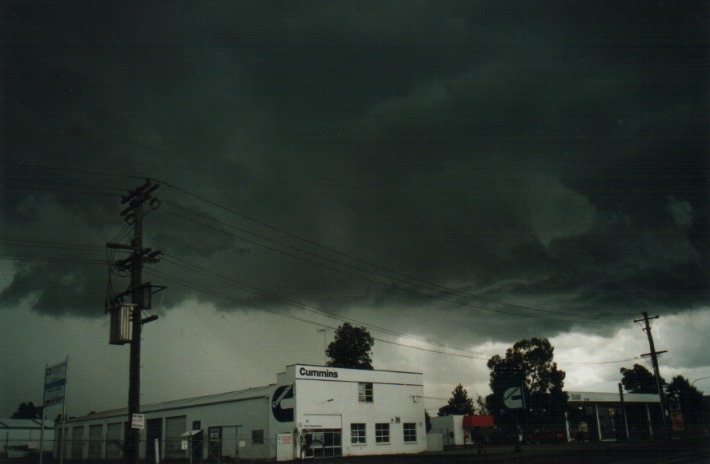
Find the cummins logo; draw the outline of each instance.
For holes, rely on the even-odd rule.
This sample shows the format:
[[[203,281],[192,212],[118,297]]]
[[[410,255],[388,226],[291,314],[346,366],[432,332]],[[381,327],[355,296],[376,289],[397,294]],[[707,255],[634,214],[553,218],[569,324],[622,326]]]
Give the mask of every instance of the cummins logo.
[[[272,413],[275,419],[280,422],[292,422],[294,418],[294,412],[293,408],[281,408],[281,402],[285,399],[290,399],[294,397],[293,385],[286,385],[277,388],[272,397]]]
[[[327,370],[323,370],[307,369],[304,367],[299,368],[299,374],[302,376],[311,377],[334,378],[338,378],[338,373],[334,371]]]

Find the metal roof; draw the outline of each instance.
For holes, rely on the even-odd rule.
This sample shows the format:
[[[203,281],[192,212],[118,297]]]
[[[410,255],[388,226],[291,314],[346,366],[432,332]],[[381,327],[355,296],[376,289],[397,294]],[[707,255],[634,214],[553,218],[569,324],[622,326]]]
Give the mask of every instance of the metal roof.
[[[616,393],[586,392],[568,392],[568,402],[582,402],[586,401],[595,402],[620,402],[620,395]],[[634,393],[630,393],[624,392],[624,401],[632,403],[658,403],[660,402],[658,394]]]
[[[41,429],[42,424],[40,419],[28,419],[2,418],[0,421],[0,428],[5,429]],[[45,418],[44,426],[45,424],[45,428],[54,428],[54,421]]]
[[[236,391],[227,392],[177,400],[172,400],[156,403],[141,405],[140,412],[144,414],[166,410],[170,410],[183,409],[193,407],[248,400],[262,397],[267,398],[273,385],[259,387]],[[128,415],[128,407],[118,409],[109,410],[68,419],[67,422],[98,419],[122,416]]]

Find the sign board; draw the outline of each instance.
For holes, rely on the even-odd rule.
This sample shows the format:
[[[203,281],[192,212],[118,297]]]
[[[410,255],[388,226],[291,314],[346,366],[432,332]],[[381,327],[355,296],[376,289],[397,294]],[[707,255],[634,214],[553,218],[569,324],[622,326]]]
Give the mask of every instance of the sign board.
[[[145,418],[144,414],[134,414],[132,415],[132,419],[131,428],[134,429],[140,429],[140,430],[144,429],[145,422]]]
[[[685,430],[684,425],[683,417],[681,412],[671,412],[671,416],[672,430],[674,432],[681,432]]]
[[[44,390],[44,405],[45,407],[63,403],[65,394],[66,378],[67,362],[65,362],[46,368]]]
[[[524,402],[523,395],[521,387],[513,387],[507,389],[504,393],[503,398],[505,406],[510,409],[520,409],[524,407]]]

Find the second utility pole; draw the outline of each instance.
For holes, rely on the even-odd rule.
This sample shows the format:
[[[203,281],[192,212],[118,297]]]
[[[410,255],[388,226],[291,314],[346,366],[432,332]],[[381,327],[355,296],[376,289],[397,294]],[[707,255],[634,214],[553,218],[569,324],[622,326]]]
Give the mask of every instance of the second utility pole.
[[[656,381],[656,385],[659,397],[662,415],[662,423],[664,428],[668,429],[668,426],[666,418],[666,411],[665,400],[662,387],[657,355],[659,353],[656,351],[651,330],[650,319],[658,319],[659,316],[654,316],[649,318],[648,314],[645,310],[642,314],[644,319],[635,320],[634,322],[644,322],[645,326],[644,331],[646,332],[650,348],[650,353],[648,353],[651,357],[654,374]]]

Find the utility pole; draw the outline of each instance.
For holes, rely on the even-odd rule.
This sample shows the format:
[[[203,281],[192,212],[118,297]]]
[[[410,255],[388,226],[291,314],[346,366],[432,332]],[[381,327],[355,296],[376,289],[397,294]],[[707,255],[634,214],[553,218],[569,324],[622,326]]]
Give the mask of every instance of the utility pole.
[[[657,354],[665,353],[666,351],[657,352],[655,347],[651,330],[650,320],[657,319],[660,317],[658,316],[649,317],[647,311],[642,312],[643,318],[633,321],[636,322],[644,322],[645,326],[643,330],[646,332],[650,348],[650,353],[644,354],[642,356],[651,356],[652,366],[656,382],[657,390],[659,397],[662,415],[662,422],[663,426],[670,433],[670,429],[668,426],[666,418],[666,404],[661,383],[661,379],[659,370]]]
[[[113,263],[117,268],[130,271],[131,276],[129,289],[112,296],[109,311],[116,311],[121,304],[123,297],[130,294],[131,300],[129,319],[131,323],[130,332],[129,384],[128,401],[128,423],[132,424],[134,415],[140,413],[140,370],[141,348],[141,330],[143,324],[155,320],[158,316],[149,316],[143,320],[142,311],[150,308],[150,299],[153,292],[151,284],[142,282],[142,269],[144,263],[153,263],[158,261],[162,252],[143,247],[143,222],[145,214],[144,205],[148,201],[151,208],[157,208],[158,202],[151,194],[160,186],[147,180],[144,184],[123,197],[122,204],[129,204],[121,213],[127,223],[134,225],[134,235],[130,245],[110,243],[105,244],[108,248],[115,249],[129,250],[132,254],[126,259],[120,260]],[[138,464],[140,437],[140,429],[131,427],[127,430],[125,459],[127,464]]]

